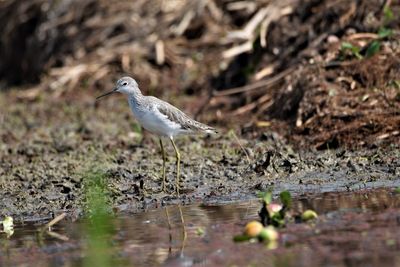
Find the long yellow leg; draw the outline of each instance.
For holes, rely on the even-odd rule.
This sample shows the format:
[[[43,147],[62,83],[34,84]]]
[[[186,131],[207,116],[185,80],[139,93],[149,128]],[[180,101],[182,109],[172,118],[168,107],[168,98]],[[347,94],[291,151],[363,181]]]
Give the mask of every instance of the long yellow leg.
[[[166,191],[166,155],[162,141],[161,137],[159,140],[161,149],[162,156],[163,160],[162,175],[163,176],[162,189],[165,193]]]
[[[174,148],[176,155],[176,163],[177,171],[176,184],[176,188],[177,194],[179,197],[179,187],[180,167],[180,154],[174,141],[173,138],[170,138],[172,144]]]

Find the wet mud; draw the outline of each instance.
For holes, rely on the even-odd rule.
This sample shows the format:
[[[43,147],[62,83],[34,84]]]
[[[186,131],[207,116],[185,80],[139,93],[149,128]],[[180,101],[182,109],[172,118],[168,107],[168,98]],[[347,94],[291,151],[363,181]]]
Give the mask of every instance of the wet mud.
[[[168,160],[167,167],[168,193],[161,193],[161,170],[162,162],[157,138],[141,131],[130,114],[124,99],[118,97],[96,104],[91,95],[81,94],[79,102],[75,101],[73,93],[62,100],[48,96],[39,101],[29,102],[17,99],[18,93],[2,94],[0,106],[2,117],[0,156],[0,214],[13,216],[19,221],[47,219],[66,211],[72,219],[83,216],[86,203],[85,193],[91,184],[90,177],[93,172],[102,175],[111,208],[118,213],[134,213],[142,210],[171,204],[208,203],[220,203],[254,198],[257,192],[273,188],[277,192],[288,189],[294,195],[309,192],[349,191],[379,187],[395,187],[400,185],[400,152],[396,145],[383,149],[355,151],[345,149],[327,150],[319,152],[296,150],[275,133],[266,133],[254,140],[243,139],[224,129],[216,136],[187,137],[176,140],[182,155],[181,194],[179,198],[174,194],[175,176],[175,159],[172,146],[167,145]],[[15,101],[15,105],[6,105],[9,100]],[[26,112],[26,105],[30,105],[31,112]]]

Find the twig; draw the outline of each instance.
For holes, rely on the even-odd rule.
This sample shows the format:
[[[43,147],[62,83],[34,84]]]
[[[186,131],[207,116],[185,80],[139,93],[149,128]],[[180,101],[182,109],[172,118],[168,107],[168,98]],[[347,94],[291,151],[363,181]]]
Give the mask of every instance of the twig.
[[[218,92],[217,91],[213,91],[213,96],[217,97],[221,96],[234,95],[232,94],[242,93],[242,92],[255,90],[263,87],[270,86],[271,86],[278,82],[282,79],[287,75],[294,71],[297,67],[291,67],[287,69],[285,69],[285,70],[270,78],[271,79],[263,80],[251,84],[240,87],[233,88]]]
[[[231,48],[223,52],[222,56],[224,57],[222,58],[229,58],[234,57],[238,55],[252,50],[253,46],[253,42],[251,41],[249,41],[242,44]]]
[[[208,10],[209,8],[210,13],[214,19],[214,20],[219,21],[220,21],[223,15],[222,11],[218,8],[214,1],[215,0],[207,0],[207,5],[206,3]]]
[[[323,65],[324,68],[342,67],[350,66],[359,62],[353,60],[351,61],[331,61],[324,64]]]
[[[261,104],[262,105],[258,107],[258,110],[256,114],[257,116],[262,113],[262,112],[266,110],[273,105],[274,101],[275,100],[271,99],[265,103]]]
[[[349,40],[364,39],[377,39],[379,38],[378,34],[372,33],[357,33],[353,34],[349,36],[348,37]]]
[[[267,45],[266,37],[267,33],[267,30],[269,26],[272,21],[271,17],[267,17],[262,23],[261,25],[260,32],[260,41],[261,47],[265,48]]]
[[[257,107],[257,102],[255,101],[256,102],[252,102],[239,108],[232,113],[232,116],[235,116],[243,114],[252,110]]]
[[[185,15],[182,20],[179,24],[173,31],[177,36],[181,36],[186,30],[189,27],[190,23],[195,16],[195,13],[191,10],[189,10]]]
[[[260,80],[266,76],[270,75],[274,72],[276,65],[277,64],[273,64],[265,67],[259,71],[254,75],[254,79],[257,81]]]
[[[155,43],[156,59],[156,63],[159,65],[163,65],[165,61],[165,57],[164,42],[161,40],[157,40],[156,45]]]
[[[67,241],[70,239],[66,236],[61,234],[59,234],[55,232],[50,231],[46,231],[47,234],[52,237],[63,241]]]
[[[352,2],[349,9],[344,15],[339,18],[339,22],[341,26],[344,26],[351,18],[355,13],[356,11],[357,6],[356,6],[355,2]]]
[[[261,24],[260,31],[260,41],[261,47],[265,47],[267,46],[266,39],[268,28],[271,23],[272,22],[277,20],[283,16],[290,15],[293,11],[293,7],[289,6],[282,8],[277,8],[274,6],[270,5],[269,7],[268,5],[268,14]]]
[[[43,227],[44,230],[49,229],[60,221],[65,218],[67,214],[65,213],[63,213],[59,215],[52,220]]]
[[[244,9],[249,13],[251,13],[255,11],[257,7],[257,5],[255,2],[249,1],[236,1],[238,2],[234,2],[228,3],[226,9],[232,11],[236,11]]]
[[[265,95],[259,98],[255,101],[239,108],[234,112],[233,113],[232,115],[240,115],[252,110],[261,104],[270,100],[271,98],[272,97],[268,94],[265,94]]]
[[[263,8],[258,11],[246,25],[243,30],[229,32],[227,36],[227,39],[233,40],[238,39],[246,40],[248,41],[254,38],[254,32],[256,28],[263,20],[268,13],[268,8]]]

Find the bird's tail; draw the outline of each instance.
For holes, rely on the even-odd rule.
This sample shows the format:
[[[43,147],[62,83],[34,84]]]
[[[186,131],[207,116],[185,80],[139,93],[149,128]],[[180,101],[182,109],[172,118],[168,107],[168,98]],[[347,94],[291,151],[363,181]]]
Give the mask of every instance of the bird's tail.
[[[210,134],[218,134],[218,131],[214,128],[207,125],[203,125],[205,126],[204,131],[205,133]]]
[[[217,134],[218,132],[216,129],[205,124],[201,123],[197,121],[193,121],[191,129],[191,134],[199,134],[203,133],[212,134]]]

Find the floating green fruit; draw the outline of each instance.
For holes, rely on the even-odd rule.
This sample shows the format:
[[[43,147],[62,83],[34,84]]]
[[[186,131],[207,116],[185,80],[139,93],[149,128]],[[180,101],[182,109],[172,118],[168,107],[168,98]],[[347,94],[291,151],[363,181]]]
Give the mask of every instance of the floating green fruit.
[[[278,233],[275,229],[274,227],[270,226],[263,228],[259,234],[259,237],[261,241],[267,242],[271,242],[275,241],[279,238],[279,234]]]
[[[308,210],[304,211],[301,217],[303,221],[307,221],[312,220],[317,218],[318,216],[316,212],[312,210]]]

